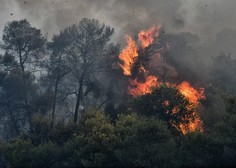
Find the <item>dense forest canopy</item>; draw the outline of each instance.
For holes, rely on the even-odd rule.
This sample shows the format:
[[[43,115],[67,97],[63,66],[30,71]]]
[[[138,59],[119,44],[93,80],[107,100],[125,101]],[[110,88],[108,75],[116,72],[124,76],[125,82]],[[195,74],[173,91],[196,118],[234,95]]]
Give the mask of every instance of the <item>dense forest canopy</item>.
[[[92,18],[83,18],[77,23],[68,26],[50,39],[43,35],[40,29],[34,27],[27,19],[10,21],[5,26],[2,33],[0,63],[0,123],[1,127],[0,156],[0,167],[211,167],[235,166],[236,162],[236,89],[235,85],[236,59],[228,53],[221,53],[210,60],[210,66],[206,66],[189,45],[183,34],[177,34],[165,33],[163,25],[159,25],[141,30],[136,36],[125,35],[126,42],[116,43],[111,40],[116,29]],[[200,72],[196,73],[197,64],[201,68]],[[188,63],[192,59],[195,65]],[[190,53],[190,58],[185,56]],[[204,70],[204,74],[200,74]]]

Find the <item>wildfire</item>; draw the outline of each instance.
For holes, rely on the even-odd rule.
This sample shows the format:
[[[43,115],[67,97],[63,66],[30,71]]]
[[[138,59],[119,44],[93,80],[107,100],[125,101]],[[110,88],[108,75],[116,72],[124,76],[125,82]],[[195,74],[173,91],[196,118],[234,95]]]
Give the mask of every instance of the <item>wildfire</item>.
[[[200,130],[198,131],[203,132],[203,124],[199,116],[198,116],[194,111],[193,116],[194,117],[192,121],[191,119],[188,124],[179,124],[180,131],[181,131],[183,135],[184,133],[184,135],[190,132],[195,132],[193,131]]]
[[[199,88],[201,89],[197,90],[191,86],[188,82],[184,81],[178,87],[179,90],[181,94],[185,96],[190,102],[193,106],[197,107],[199,104],[199,100],[204,99],[205,99],[204,90],[204,88]],[[196,130],[203,131],[203,124],[199,116],[195,113],[197,112],[193,112],[193,120],[190,120],[187,126],[182,124],[180,124],[180,130],[181,130],[183,134],[185,134],[189,132],[192,132]],[[189,107],[187,108],[191,108],[193,107]]]
[[[152,27],[146,31],[142,30],[140,32],[138,35],[139,40],[141,43],[143,48],[145,48],[149,46],[149,45],[153,43],[155,37],[158,37],[159,35],[160,26],[154,26],[156,27]]]
[[[131,70],[135,63],[139,55],[139,50],[143,50],[149,46],[153,43],[155,38],[159,37],[160,26],[155,26],[145,31],[143,30],[138,34],[138,38],[141,44],[141,49],[130,36],[126,35],[125,38],[127,42],[127,47],[123,49],[119,57],[122,63],[118,63],[123,70],[124,75],[129,76],[133,75]],[[161,85],[162,83],[157,76],[149,75],[148,71],[144,66],[140,66],[137,72],[143,72],[144,80],[139,81],[137,77],[135,79],[131,78],[129,80],[128,93],[135,97],[151,93],[153,88]],[[191,106],[186,108],[190,109],[195,108],[201,103],[198,102],[202,99],[205,99],[204,88],[196,89],[190,85],[187,81],[184,81],[178,85],[177,88],[182,95],[189,100]],[[203,124],[200,118],[195,111],[194,113],[193,111],[191,119],[187,118],[182,120],[188,120],[188,124],[179,124],[178,126],[173,123],[173,126],[180,129],[180,131],[184,134],[198,130],[203,131]],[[177,86],[173,83],[164,82],[168,87]],[[178,113],[179,109],[175,107],[172,111],[173,114]],[[164,106],[168,106],[169,102],[164,100]]]
[[[137,47],[135,42],[130,36],[126,35],[125,38],[127,42],[127,46],[126,48],[122,50],[121,54],[119,56],[120,60],[124,63],[122,64],[119,63],[119,64],[123,70],[123,71],[125,75],[130,76],[131,74],[131,69],[134,62],[138,55],[138,47]]]
[[[157,82],[158,78],[154,76],[149,76],[145,79],[147,80],[143,83],[140,83],[136,80],[138,79],[131,80],[130,78],[129,84],[130,82],[130,86],[128,86],[128,90],[129,94],[130,94],[136,97],[139,96],[150,93],[152,92],[152,88],[157,86],[158,83]]]
[[[205,99],[204,90],[205,89],[201,88],[198,90],[197,90],[191,86],[188,82],[185,81],[181,83],[178,87],[179,90],[181,94],[185,96],[185,97],[189,99],[189,101],[197,106],[198,104],[199,106],[199,100],[201,99]]]

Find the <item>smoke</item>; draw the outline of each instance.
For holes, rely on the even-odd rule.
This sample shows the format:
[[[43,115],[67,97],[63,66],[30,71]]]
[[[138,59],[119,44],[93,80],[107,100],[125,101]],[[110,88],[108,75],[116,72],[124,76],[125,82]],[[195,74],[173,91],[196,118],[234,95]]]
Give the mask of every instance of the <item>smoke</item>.
[[[50,38],[54,33],[58,33],[62,29],[74,23],[76,23],[84,17],[95,18],[115,28],[116,30],[115,39],[119,39],[126,33],[131,33],[135,34],[138,30],[146,28],[154,24],[160,23],[163,25],[167,25],[168,30],[180,29],[185,25],[181,11],[181,2],[179,1],[151,0],[147,2],[142,0],[88,0],[84,1],[80,0],[9,0],[1,0],[1,13],[8,15],[1,21],[3,24],[7,21],[22,18],[26,18],[34,25],[42,29],[44,33],[49,35]],[[10,15],[12,11],[13,15]]]
[[[83,17],[95,18],[115,28],[115,32],[113,41],[120,43],[124,42],[123,38],[125,34],[129,34],[135,39],[138,33],[141,29],[146,29],[156,24],[162,25],[163,38],[173,46],[169,52],[170,58],[175,61],[176,66],[184,77],[189,73],[193,80],[203,74],[207,77],[206,74],[207,69],[210,65],[212,57],[218,56],[222,52],[229,54],[236,59],[236,48],[234,45],[236,42],[236,10],[234,10],[236,4],[235,0],[181,0],[171,0],[173,1],[162,0],[85,0],[0,0],[0,30],[3,30],[4,26],[8,21],[17,20],[25,18],[33,25],[41,29],[43,34],[47,36],[49,40],[55,34],[66,27],[74,23],[78,23]]]
[[[215,50],[219,53],[220,52],[218,46],[221,46],[220,41],[216,42],[213,40],[217,40],[217,35],[224,33],[228,30],[232,31],[236,30],[236,24],[235,20],[236,12],[234,8],[236,4],[236,0],[193,0],[195,1],[177,0],[170,1],[162,0],[147,0],[149,1],[138,0],[65,0],[0,0],[0,30],[2,30],[4,26],[8,21],[17,20],[25,18],[29,20],[32,25],[42,29],[43,34],[48,35],[49,40],[53,34],[56,34],[64,28],[74,23],[78,23],[83,17],[95,18],[115,28],[114,40],[117,42],[123,41],[123,35],[127,33],[135,36],[140,29],[145,29],[156,24],[161,24],[166,33],[178,33],[187,32],[198,36],[200,37],[202,45],[212,43],[211,50]],[[231,44],[234,43],[236,39],[228,36],[223,39]],[[235,49],[230,47],[222,48],[221,50],[231,51],[232,55],[236,55]],[[207,55],[215,55],[216,52],[210,53]],[[192,45],[196,48],[196,43]],[[224,43],[224,47],[228,43]]]
[[[224,29],[236,29],[236,24],[235,20],[236,12],[234,9],[236,1],[232,0],[227,0],[223,1],[219,0],[193,0],[195,1],[177,0],[170,1],[162,0],[149,0],[147,1],[139,0],[70,0],[1,0],[0,15],[1,29],[7,21],[16,19],[25,18],[29,20],[32,24],[41,28],[44,33],[48,33],[49,37],[71,24],[78,22],[81,18],[85,17],[96,18],[103,22],[116,28],[118,37],[122,33],[131,33],[136,34],[138,30],[147,28],[158,23],[165,27],[166,31],[171,33],[182,32],[190,32],[198,35],[204,38],[207,37],[214,37],[215,34],[219,33]]]

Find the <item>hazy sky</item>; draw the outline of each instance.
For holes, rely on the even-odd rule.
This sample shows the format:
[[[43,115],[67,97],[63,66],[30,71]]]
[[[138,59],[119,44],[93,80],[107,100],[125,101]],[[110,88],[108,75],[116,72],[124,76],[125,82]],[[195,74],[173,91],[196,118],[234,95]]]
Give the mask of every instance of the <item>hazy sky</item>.
[[[220,32],[224,29],[236,29],[236,1],[234,0],[144,0],[65,0],[0,0],[0,30],[2,30],[6,22],[25,18],[29,20],[32,25],[42,29],[44,33],[49,33],[50,37],[53,33],[57,33],[61,29],[71,24],[79,21],[83,17],[89,17],[96,18],[109,25],[113,26],[116,30],[116,35],[119,36],[119,33],[129,33],[134,32],[138,29],[143,28],[159,23],[163,25],[168,32],[187,32],[196,33],[202,37],[214,36],[215,34]]]
[[[124,45],[124,34],[130,34],[133,38],[137,37],[137,32],[141,29],[146,29],[153,25],[160,24],[165,34],[160,38],[165,38],[170,44],[173,50],[169,52],[169,57],[173,59],[180,67],[178,71],[181,75],[186,77],[191,78],[205,75],[205,79],[208,79],[207,72],[212,62],[212,58],[224,53],[231,56],[236,59],[236,0],[0,0],[0,36],[2,36],[2,31],[6,23],[13,20],[27,19],[34,26],[41,29],[43,34],[47,36],[49,41],[53,34],[57,34],[63,29],[72,24],[77,23],[84,17],[95,18],[106,24],[115,28],[115,33],[112,40]]]
[[[83,17],[96,18],[102,22],[115,28],[115,33],[114,38],[118,43],[123,39],[123,35],[127,33],[134,35],[141,29],[145,29],[152,25],[161,24],[166,33],[172,33],[188,32],[197,36],[204,45],[207,45],[205,51],[213,51],[207,54],[212,56],[223,50],[225,52],[236,54],[236,47],[234,47],[236,43],[236,0],[0,0],[0,30],[1,34],[5,24],[9,21],[27,18],[32,25],[41,29],[44,34],[48,34],[49,39],[53,34],[57,34],[60,30],[74,23],[78,23]]]

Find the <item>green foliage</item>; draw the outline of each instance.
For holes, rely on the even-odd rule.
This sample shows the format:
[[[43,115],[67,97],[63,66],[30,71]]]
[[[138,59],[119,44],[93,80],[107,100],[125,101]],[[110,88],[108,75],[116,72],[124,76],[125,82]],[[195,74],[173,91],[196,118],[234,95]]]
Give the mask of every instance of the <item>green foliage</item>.
[[[225,105],[225,110],[227,113],[236,115],[236,97],[234,96],[232,96],[228,94],[223,94],[221,95],[224,101]]]
[[[171,167],[176,166],[174,158],[175,154],[175,143],[173,138],[170,132],[167,128],[159,119],[155,118],[148,118],[136,115],[135,113],[130,115],[124,116],[125,115],[120,116],[116,124],[116,129],[118,136],[120,139],[119,147],[116,149],[115,153],[117,157],[121,163],[122,167]]]
[[[16,139],[13,143],[9,144],[7,144],[1,148],[1,152],[3,153],[4,159],[6,159],[10,167],[30,167],[31,155],[31,150],[33,146],[32,145],[30,142],[21,140],[20,139]]]
[[[113,151],[118,139],[115,133],[115,128],[113,124],[111,122],[110,118],[103,113],[101,112],[91,111],[87,113],[86,114],[85,119],[83,120],[81,124],[82,130],[81,129],[82,136],[79,137],[85,142],[83,146],[79,151],[82,165],[85,167],[103,166],[108,167],[113,165],[116,161]]]
[[[6,166],[7,163],[9,167],[115,167],[177,167],[181,166],[188,167],[197,166],[195,167],[214,166],[232,166],[235,164],[236,144],[235,146],[236,134],[235,129],[236,118],[234,114],[226,113],[225,117],[214,125],[214,128],[210,128],[204,132],[195,132],[182,136],[173,135],[167,126],[165,122],[161,121],[157,116],[150,116],[140,115],[136,113],[120,115],[114,123],[110,118],[100,111],[90,110],[85,112],[78,126],[72,123],[65,124],[61,123],[57,124],[52,128],[50,128],[50,120],[38,116],[35,120],[35,129],[30,136],[24,136],[20,139],[14,140],[8,143],[1,143],[0,146],[2,167]]]
[[[111,123],[111,119],[102,112],[92,111],[93,110],[87,112],[78,127],[78,133],[74,130],[70,132],[72,126],[66,125],[63,132],[61,126],[53,129],[58,131],[48,131],[48,126],[47,121],[38,123],[38,133],[33,137],[29,137],[28,140],[19,140],[3,145],[3,158],[7,160],[9,166],[14,167],[76,167],[80,166],[85,167],[94,167],[135,166],[146,166],[169,167],[174,165],[175,145],[173,137],[164,124],[155,118],[148,118],[137,115],[138,114],[124,115],[120,116],[115,125]],[[65,138],[66,132],[72,136]],[[41,138],[36,143],[36,135]],[[57,136],[57,140],[53,138],[53,134]]]
[[[193,133],[188,134],[185,136],[181,137],[180,142],[180,147],[178,150],[178,161],[179,159],[182,163],[180,164],[187,167],[195,165],[194,166],[198,167],[218,165],[218,164],[222,150],[221,145],[218,143],[212,138],[204,133],[197,132],[193,132]]]
[[[222,53],[218,56],[213,58],[212,62],[213,62],[211,67],[210,70],[210,79],[213,84],[217,87],[221,89],[225,92],[227,92],[231,94],[236,94],[235,89],[235,84],[236,80],[235,76],[236,66],[235,67],[236,60],[229,55],[224,55],[226,54]]]
[[[41,144],[31,150],[31,162],[30,167],[56,167],[57,164],[55,163],[60,162],[60,156],[62,153],[62,152],[61,148],[57,146],[57,145],[50,142],[43,144]]]
[[[33,127],[29,135],[23,136],[23,138],[28,139],[32,142],[32,144],[36,145],[36,146],[50,141],[53,143],[60,145],[62,145],[74,137],[79,131],[79,127],[71,122],[70,122],[66,124],[64,122],[60,122],[56,123],[54,127],[51,126],[51,119],[49,118],[47,118],[41,115],[35,115],[33,119]]]
[[[45,118],[41,115],[35,115],[33,119],[33,127],[29,135],[29,138],[32,143],[32,144],[36,145],[40,145],[39,144],[47,142],[50,139],[48,138],[50,131],[50,120],[46,118]],[[26,136],[28,136],[27,134]]]
[[[226,113],[221,122],[219,122],[213,127],[211,136],[214,137],[217,142],[221,147],[222,152],[221,155],[221,164],[224,166],[232,166],[236,164],[235,157],[236,159],[236,118],[236,114]]]
[[[220,93],[219,94],[219,90],[212,86],[210,86],[205,88],[205,93],[206,99],[201,102],[204,108],[201,112],[200,115],[200,116],[204,123],[204,128],[207,129],[213,128],[215,124],[221,121],[225,113],[225,103]]]
[[[12,167],[76,167],[81,166],[85,167],[104,166],[111,166],[115,164],[116,160],[113,153],[115,144],[117,143],[117,138],[115,134],[114,125],[112,125],[110,119],[101,112],[89,111],[80,124],[80,126],[73,124],[67,124],[67,125],[60,123],[53,128],[50,128],[50,120],[46,120],[39,116],[35,119],[34,124],[35,127],[29,137],[23,135],[22,139],[3,145],[3,158],[7,160],[8,164]]]

